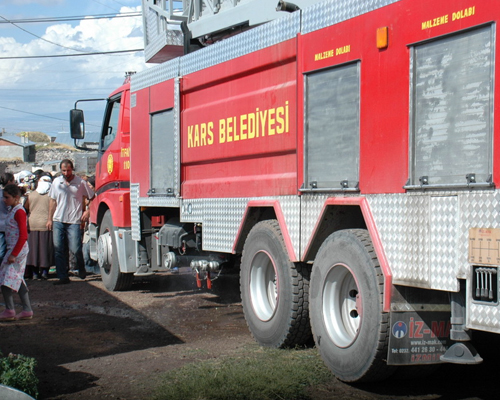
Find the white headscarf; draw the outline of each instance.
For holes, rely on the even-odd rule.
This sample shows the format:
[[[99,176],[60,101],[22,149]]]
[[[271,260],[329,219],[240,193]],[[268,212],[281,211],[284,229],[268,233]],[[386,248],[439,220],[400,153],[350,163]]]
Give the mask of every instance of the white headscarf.
[[[39,194],[44,195],[48,193],[50,189],[52,182],[49,176],[43,176],[39,178],[38,184],[36,190]]]

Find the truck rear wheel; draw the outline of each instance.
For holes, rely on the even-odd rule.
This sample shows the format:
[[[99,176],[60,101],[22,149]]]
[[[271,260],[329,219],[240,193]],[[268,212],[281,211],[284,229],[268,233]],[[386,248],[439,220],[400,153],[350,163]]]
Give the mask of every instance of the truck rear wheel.
[[[101,278],[106,289],[113,291],[121,291],[129,289],[131,287],[134,276],[130,273],[122,273],[120,270],[114,233],[115,229],[111,217],[111,212],[107,210],[102,220],[99,231],[99,235],[97,247],[98,261],[101,274]]]
[[[311,278],[311,293],[310,300],[311,323],[315,341],[324,362],[339,379],[348,382],[361,382],[382,380],[391,375],[397,368],[388,366],[385,361],[388,349],[388,339],[390,330],[388,313],[383,312],[383,276],[367,230],[354,229],[335,232],[328,237],[320,248],[314,263]]]
[[[291,262],[286,251],[284,242],[277,220],[267,220],[256,224],[250,232],[245,243],[241,264],[240,287],[244,314],[251,333],[259,344],[272,347],[287,347],[306,343],[311,339],[311,334],[308,311],[309,271],[305,265]]]

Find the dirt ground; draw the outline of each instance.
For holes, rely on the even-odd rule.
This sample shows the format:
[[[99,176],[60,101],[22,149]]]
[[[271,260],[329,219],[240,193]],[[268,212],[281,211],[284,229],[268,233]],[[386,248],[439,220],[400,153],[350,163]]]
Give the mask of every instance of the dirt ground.
[[[223,274],[214,282],[212,291],[198,290],[194,278],[185,271],[179,275],[159,275],[136,281],[131,291],[111,293],[106,291],[96,275],[83,281],[73,277],[70,285],[53,286],[52,281],[27,281],[36,317],[31,320],[0,324],[0,351],[5,355],[11,352],[37,358],[40,399],[144,399],[151,395],[163,372],[191,362],[233,354],[243,354],[249,346],[256,346],[246,326],[240,302],[238,277],[236,273]],[[392,380],[370,385],[347,385],[333,378],[328,386],[311,390],[314,399],[489,399],[495,397],[499,349],[497,335],[479,334],[477,338],[485,363],[478,366],[448,366],[440,369],[430,377],[398,381]]]

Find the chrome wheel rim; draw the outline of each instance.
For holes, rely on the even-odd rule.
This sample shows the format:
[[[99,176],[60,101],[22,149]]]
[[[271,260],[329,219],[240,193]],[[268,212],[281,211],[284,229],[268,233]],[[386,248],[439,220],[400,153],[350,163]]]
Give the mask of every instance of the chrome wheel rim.
[[[111,236],[109,231],[107,231],[102,234],[99,237],[97,245],[97,255],[98,263],[99,267],[105,270],[105,271],[109,271],[111,263],[112,255],[112,249]]]
[[[256,254],[253,259],[251,264],[250,279],[250,285],[249,283],[251,304],[256,315],[261,321],[269,321],[275,313],[278,301],[278,290],[276,270],[273,260],[268,253],[261,251]]]
[[[359,294],[358,286],[354,276],[346,265],[336,264],[329,271],[324,281],[323,294],[323,318],[326,329],[330,338],[336,346],[344,348],[350,346],[355,340],[358,334],[361,324],[362,319],[361,298]]]

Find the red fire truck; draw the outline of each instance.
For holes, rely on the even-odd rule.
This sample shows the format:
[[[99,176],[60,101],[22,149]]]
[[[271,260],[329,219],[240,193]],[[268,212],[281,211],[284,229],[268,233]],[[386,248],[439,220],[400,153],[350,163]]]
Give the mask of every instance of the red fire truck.
[[[188,265],[207,286],[220,268],[241,256],[240,285],[244,314],[253,337],[264,346],[284,347],[308,342],[312,336],[327,366],[341,379],[350,382],[382,379],[408,365],[446,363],[476,364],[483,361],[472,344],[472,330],[500,332],[498,273],[500,260],[500,162],[500,131],[495,98],[499,96],[496,34],[500,13],[496,0],[404,0],[280,2],[278,12],[269,0],[218,1],[184,0],[184,11],[176,10],[172,1],[143,0],[146,60],[160,63],[138,74],[108,98],[96,170],[96,197],[91,206],[91,255],[99,261],[105,286],[110,290],[129,289],[133,278]],[[82,110],[71,110],[72,137],[84,137]]]

